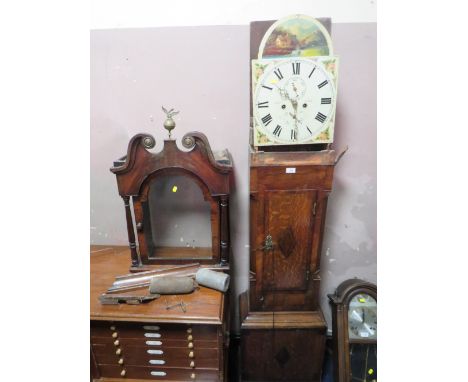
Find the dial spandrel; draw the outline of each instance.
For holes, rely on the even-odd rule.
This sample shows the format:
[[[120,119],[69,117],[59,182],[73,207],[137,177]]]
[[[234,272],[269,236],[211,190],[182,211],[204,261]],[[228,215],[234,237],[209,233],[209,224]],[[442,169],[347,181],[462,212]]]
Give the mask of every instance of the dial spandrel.
[[[373,297],[366,294],[358,294],[352,298],[349,304],[348,311],[348,321],[349,339],[377,339],[377,302]]]
[[[312,141],[325,131],[334,115],[336,93],[333,79],[320,63],[312,60],[299,59],[276,61],[266,66],[265,70],[258,80],[254,97],[254,115],[258,129],[268,137],[271,141],[281,143],[304,143]],[[281,131],[276,127],[281,125]]]

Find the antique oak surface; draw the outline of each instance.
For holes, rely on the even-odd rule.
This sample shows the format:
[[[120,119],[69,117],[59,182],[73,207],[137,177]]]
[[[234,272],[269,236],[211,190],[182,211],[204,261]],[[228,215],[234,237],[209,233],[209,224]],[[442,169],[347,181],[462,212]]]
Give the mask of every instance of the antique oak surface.
[[[91,252],[91,275],[90,316],[91,320],[104,320],[150,322],[156,320],[160,322],[175,322],[182,323],[191,322],[221,325],[224,300],[224,296],[221,292],[202,287],[191,294],[183,295],[162,297],[146,304],[136,305],[101,305],[98,300],[98,296],[106,291],[117,275],[122,275],[128,273],[129,253],[128,247],[94,246]],[[181,300],[188,305],[187,312],[183,315],[178,309],[165,310],[165,298],[171,304]],[[133,294],[148,293],[148,288],[142,288],[125,294]],[[154,269],[160,268],[154,265]]]
[[[266,152],[252,151],[250,158],[250,242],[251,246],[250,265],[250,289],[240,297],[242,381],[320,381],[325,347],[326,324],[319,305],[320,269],[321,251],[328,197],[332,188],[334,167],[345,151],[339,154],[333,150],[297,152]]]
[[[109,381],[226,381],[227,344],[228,342],[225,297],[221,292],[202,287],[191,294],[163,296],[159,299],[139,305],[101,305],[98,301],[98,296],[106,291],[117,275],[127,274],[129,259],[129,247],[92,246],[90,259],[91,275],[90,297],[91,343],[91,370],[93,379],[100,382]],[[167,310],[165,306],[177,304],[180,300],[186,304],[186,313],[177,308]],[[148,287],[125,293],[128,294],[148,294]],[[155,266],[152,268],[163,268],[167,266]]]
[[[251,255],[251,268],[252,274],[250,292],[250,311],[315,310],[318,306],[318,296],[320,281],[320,259],[328,196],[332,187],[334,167],[340,156],[333,149],[314,152],[255,152],[251,154],[250,173]],[[265,242],[268,235],[273,243],[273,248],[265,248]]]

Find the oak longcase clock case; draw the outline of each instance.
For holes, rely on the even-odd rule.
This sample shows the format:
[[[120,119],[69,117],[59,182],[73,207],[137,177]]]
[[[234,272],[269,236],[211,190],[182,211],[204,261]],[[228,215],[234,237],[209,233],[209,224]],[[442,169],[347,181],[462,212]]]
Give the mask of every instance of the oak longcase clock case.
[[[320,281],[320,259],[328,196],[331,191],[335,164],[340,158],[333,149],[316,152],[259,152],[251,154],[250,184],[251,244],[252,250],[251,263],[250,308],[257,311],[266,310],[313,311],[318,308],[318,297]]]

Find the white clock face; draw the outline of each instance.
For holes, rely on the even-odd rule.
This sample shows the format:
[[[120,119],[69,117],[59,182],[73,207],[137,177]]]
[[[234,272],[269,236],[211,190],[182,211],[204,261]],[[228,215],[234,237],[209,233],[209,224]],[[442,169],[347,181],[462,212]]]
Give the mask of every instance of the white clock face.
[[[274,62],[276,64],[267,66],[265,71],[258,81],[256,87],[253,104],[254,116],[256,120],[257,127],[274,142],[289,144],[304,143],[313,140],[328,127],[329,121],[333,118],[336,95],[334,82],[330,76],[320,64],[312,60],[298,58]]]
[[[351,299],[348,311],[348,316],[349,338],[352,339],[377,339],[377,301],[372,297],[364,293],[362,294],[358,294]]]

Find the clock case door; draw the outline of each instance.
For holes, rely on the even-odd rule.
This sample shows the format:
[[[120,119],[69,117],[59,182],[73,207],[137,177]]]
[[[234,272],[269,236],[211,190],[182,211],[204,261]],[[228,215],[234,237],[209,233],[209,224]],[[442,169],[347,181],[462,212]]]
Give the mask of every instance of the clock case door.
[[[372,297],[377,301],[377,285],[358,279],[349,279],[340,284],[333,295],[328,295],[332,308],[332,322],[333,338],[332,342],[333,350],[334,378],[334,382],[351,382],[352,368],[352,364],[350,356],[350,344],[369,346],[373,352],[377,345],[377,341],[363,339],[359,340],[355,339],[350,340],[349,336],[348,321],[348,314],[349,304],[352,298],[358,294],[366,294]],[[376,370],[374,374],[363,380],[367,381],[371,381],[376,378]],[[356,369],[356,364],[353,368]]]
[[[318,152],[257,152],[251,154],[250,179],[251,258],[250,307],[252,311],[316,310],[318,305],[320,278],[320,259],[328,196],[331,191],[336,154],[332,149]]]

